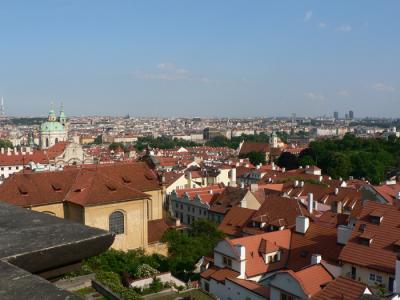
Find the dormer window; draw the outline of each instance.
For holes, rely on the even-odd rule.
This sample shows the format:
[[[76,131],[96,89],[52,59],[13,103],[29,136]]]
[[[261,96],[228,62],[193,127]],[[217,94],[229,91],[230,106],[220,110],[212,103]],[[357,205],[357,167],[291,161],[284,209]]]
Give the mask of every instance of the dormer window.
[[[365,232],[363,233],[358,237],[359,241],[360,244],[368,246],[372,243],[374,236],[373,234],[367,233]]]
[[[28,189],[27,191],[26,187],[22,186],[19,186],[18,189],[21,195],[25,196],[28,195]]]
[[[369,219],[371,223],[379,225],[382,221],[383,220],[384,210],[382,209],[376,209],[369,214]]]
[[[52,184],[51,185],[54,191],[58,192],[61,191],[62,188],[60,187],[62,186],[57,183],[54,183]]]

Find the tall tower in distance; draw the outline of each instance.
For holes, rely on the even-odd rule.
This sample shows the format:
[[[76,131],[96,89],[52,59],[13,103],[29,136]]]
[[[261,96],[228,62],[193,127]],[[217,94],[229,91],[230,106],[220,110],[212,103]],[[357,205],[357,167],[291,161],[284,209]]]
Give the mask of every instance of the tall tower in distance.
[[[1,96],[0,111],[0,117],[4,117],[5,115],[4,100],[3,96],[2,98]]]

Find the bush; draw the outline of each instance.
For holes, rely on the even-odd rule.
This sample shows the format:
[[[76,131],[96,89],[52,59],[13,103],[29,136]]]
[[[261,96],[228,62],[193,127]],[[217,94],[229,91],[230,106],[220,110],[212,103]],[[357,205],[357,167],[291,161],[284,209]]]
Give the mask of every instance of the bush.
[[[160,279],[158,278],[154,278],[152,282],[149,287],[152,292],[156,293],[162,290],[164,286]]]
[[[156,269],[152,268],[150,265],[146,264],[141,264],[137,269],[134,275],[134,277],[138,279],[142,278],[146,278],[154,276],[159,273]]]
[[[98,271],[96,275],[96,279],[114,292],[122,297],[122,299],[127,300],[140,300],[143,298],[138,294],[132,289],[130,288],[125,288],[121,283],[119,275],[113,272]]]

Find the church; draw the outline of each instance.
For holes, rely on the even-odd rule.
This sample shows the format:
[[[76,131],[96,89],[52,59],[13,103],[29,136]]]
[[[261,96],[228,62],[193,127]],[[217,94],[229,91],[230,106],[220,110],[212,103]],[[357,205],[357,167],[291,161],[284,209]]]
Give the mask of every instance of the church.
[[[65,115],[63,106],[62,105],[59,117],[57,118],[55,113],[52,108],[49,113],[48,120],[41,125],[40,130],[40,147],[43,149],[47,149],[53,146],[59,142],[68,141],[68,127],[67,120]]]

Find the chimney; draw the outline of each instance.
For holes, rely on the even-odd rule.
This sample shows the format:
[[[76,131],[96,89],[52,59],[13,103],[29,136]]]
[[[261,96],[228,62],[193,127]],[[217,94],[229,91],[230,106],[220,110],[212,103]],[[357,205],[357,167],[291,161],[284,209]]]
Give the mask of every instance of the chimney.
[[[338,195],[339,191],[339,188],[336,187],[334,191],[335,195]]]
[[[272,170],[276,170],[276,167],[274,162],[271,163],[271,168]]]
[[[4,154],[4,148],[2,146],[1,150],[1,154]]]
[[[232,168],[231,171],[231,184],[232,186],[236,186],[236,179],[237,181],[236,174],[236,168]]]
[[[304,181],[300,181],[300,187],[304,187]]]
[[[352,228],[348,226],[344,225],[338,225],[337,230],[337,243],[342,245],[346,245],[347,243],[347,242],[351,236],[352,232]]]
[[[294,187],[298,187],[299,186],[299,182],[300,181],[296,180],[294,182]]]
[[[319,182],[322,182],[323,180],[323,176],[321,176],[323,175],[319,176]]]
[[[287,168],[282,167],[284,168],[281,169],[282,173],[285,173],[286,169]]]
[[[400,190],[398,193],[397,191],[396,198],[398,200],[400,200]]]
[[[250,188],[251,190],[251,192],[257,192],[259,187],[258,184],[251,184]]]
[[[244,279],[246,275],[245,276],[246,266],[246,251],[245,246],[239,244],[237,245],[236,246],[237,252],[239,253],[240,263],[240,274],[239,278],[240,278]]]
[[[11,154],[11,149],[9,148],[7,148],[7,156],[10,156]]]
[[[320,264],[322,259],[322,256],[319,254],[312,254],[311,261],[311,265]]]
[[[296,226],[295,230],[298,234],[299,233],[305,234],[307,232],[309,225],[309,218],[304,216],[297,216],[296,219]]]
[[[243,190],[245,186],[243,182],[240,184],[240,186]]]
[[[332,211],[339,214],[343,213],[343,205],[342,201],[338,201],[334,204],[336,204],[336,208],[335,211]]]
[[[308,211],[310,214],[312,213],[314,208],[314,204],[313,193],[308,193],[307,201],[307,205]]]
[[[213,190],[211,188],[209,191],[210,196],[211,195],[213,194]]]

